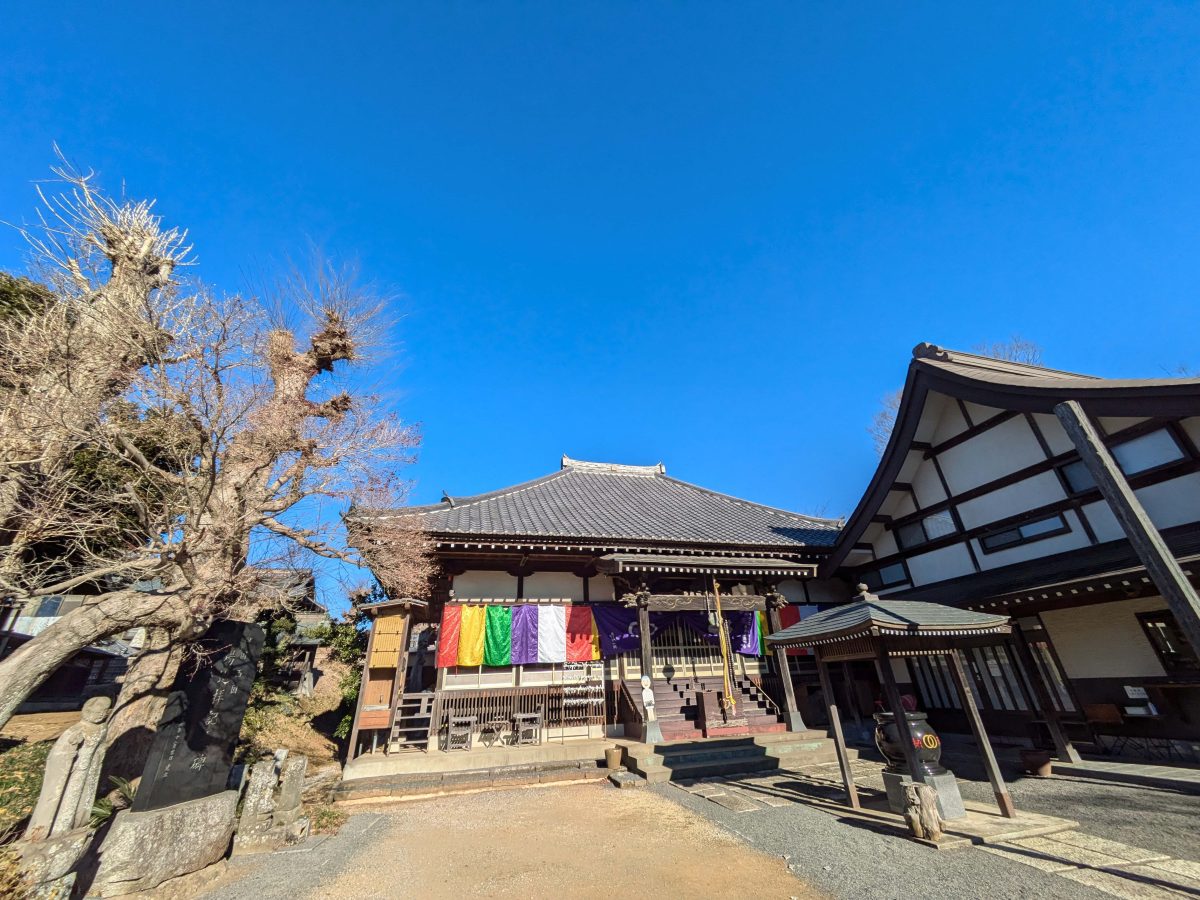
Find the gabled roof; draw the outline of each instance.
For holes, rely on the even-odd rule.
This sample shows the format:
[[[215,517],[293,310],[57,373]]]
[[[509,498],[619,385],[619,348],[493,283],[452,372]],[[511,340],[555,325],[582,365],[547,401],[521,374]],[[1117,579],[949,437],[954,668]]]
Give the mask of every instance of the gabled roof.
[[[792,513],[718,493],[667,476],[664,465],[633,466],[577,461],[564,455],[559,472],[494,492],[467,497],[444,497],[441,504],[382,511],[356,510],[356,514],[386,517],[415,517],[423,529],[435,535],[474,535],[679,543],[698,545],[796,548],[833,546],[840,527],[840,522]]]
[[[988,357],[921,343],[915,347],[891,435],[876,471],[854,512],[849,517],[831,556],[823,564],[830,572],[840,564],[866,529],[900,473],[918,428],[930,392],[1016,413],[1053,413],[1055,406],[1067,400],[1079,400],[1090,414],[1100,416],[1183,416],[1200,414],[1200,378],[1106,379]]]
[[[934,635],[967,634],[1004,630],[1009,622],[1009,616],[981,613],[928,602],[881,599],[860,587],[859,599],[815,614],[794,625],[768,636],[767,643],[772,646],[811,646],[880,633],[887,635]]]

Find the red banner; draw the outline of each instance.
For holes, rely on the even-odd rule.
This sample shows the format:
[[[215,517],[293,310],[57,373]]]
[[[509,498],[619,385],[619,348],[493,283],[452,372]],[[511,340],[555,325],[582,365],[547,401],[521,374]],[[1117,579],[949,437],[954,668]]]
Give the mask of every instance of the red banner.
[[[457,665],[457,661],[461,627],[461,607],[447,604],[444,609],[438,640],[437,657],[436,663],[437,667],[452,667]]]

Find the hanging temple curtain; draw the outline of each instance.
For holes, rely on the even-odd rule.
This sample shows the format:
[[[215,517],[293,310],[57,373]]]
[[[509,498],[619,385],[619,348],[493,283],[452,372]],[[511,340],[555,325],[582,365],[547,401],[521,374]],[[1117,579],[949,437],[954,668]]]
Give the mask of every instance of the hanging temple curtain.
[[[436,659],[438,667],[463,666],[499,666],[592,661],[639,649],[636,610],[613,605],[545,604],[487,605],[447,604],[443,612]],[[748,656],[765,656],[763,640],[767,630],[764,614],[750,611],[725,612],[732,652]],[[707,642],[717,646],[719,638],[709,613],[700,611],[652,613],[652,626],[671,621],[679,622]],[[781,610],[785,628],[794,614],[792,607]]]

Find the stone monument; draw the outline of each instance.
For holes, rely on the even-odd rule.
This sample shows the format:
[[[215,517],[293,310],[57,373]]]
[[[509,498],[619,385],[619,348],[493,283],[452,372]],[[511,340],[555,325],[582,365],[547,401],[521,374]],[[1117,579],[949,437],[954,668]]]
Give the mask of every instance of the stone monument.
[[[664,740],[657,717],[654,693],[651,687],[651,676],[643,674],[641,678],[642,692],[642,698],[646,716],[645,727],[643,742],[649,744],[660,743]]]
[[[25,841],[40,841],[52,836],[58,836],[88,823],[96,795],[104,752],[104,740],[107,729],[107,720],[112,701],[107,697],[95,697],[84,703],[81,720],[66,730],[55,743],[48,756],[40,795],[24,836]]]
[[[303,840],[309,833],[309,820],[301,815],[303,790],[308,760],[302,755],[289,756],[288,750],[279,750],[272,756],[261,760],[252,767],[244,799],[235,841],[235,851],[240,852],[256,852],[275,849],[284,844]]]

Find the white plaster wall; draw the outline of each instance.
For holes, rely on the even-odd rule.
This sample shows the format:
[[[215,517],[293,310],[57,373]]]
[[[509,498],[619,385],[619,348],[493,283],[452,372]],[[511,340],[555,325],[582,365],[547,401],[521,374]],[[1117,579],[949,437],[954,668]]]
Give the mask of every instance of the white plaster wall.
[[[969,529],[994,522],[1065,498],[1065,494],[1054,472],[1045,472],[960,504],[958,509],[965,528]]]
[[[1200,446],[1200,417],[1192,417],[1181,420],[1181,424],[1186,433],[1194,444]]]
[[[884,530],[873,544],[876,557],[884,557],[898,552],[898,547],[896,542],[894,533],[890,531]]]
[[[787,579],[778,583],[777,590],[787,599],[790,604],[805,604],[807,600],[802,582],[795,579]]]
[[[1098,417],[1097,422],[1106,435],[1112,435],[1131,426],[1147,421],[1147,417]]]
[[[947,497],[932,461],[926,460],[920,466],[913,475],[911,481],[919,503],[923,508],[945,500]]]
[[[991,553],[984,553],[976,541],[975,545],[981,569],[994,569],[1077,549],[1088,545],[1089,541],[1073,511],[1067,510],[1063,514],[1065,520],[1072,531],[1065,534]]]
[[[517,578],[505,572],[478,570],[470,570],[454,577],[453,588],[455,599],[461,601],[477,599],[517,599]]]
[[[1119,523],[1106,502],[1101,501],[1085,505],[1081,508],[1095,534],[1099,543],[1122,539],[1126,537]]]
[[[964,404],[974,424],[978,425],[1006,411],[999,408],[977,404],[966,400]]]
[[[926,553],[911,557],[906,561],[915,586],[945,580],[975,572],[969,554],[964,543],[957,543],[950,546]]]
[[[583,579],[579,576],[566,572],[539,572],[524,577],[524,599],[557,599],[583,602]]]
[[[1044,460],[1045,455],[1024,417],[1016,417],[1005,421],[960,445],[950,448],[939,455],[939,461],[951,490],[960,493]]]
[[[605,575],[595,575],[590,578],[588,587],[589,591],[589,597],[591,601],[615,600],[614,584],[611,576]]]
[[[1165,674],[1149,642],[1135,617],[1137,613],[1167,608],[1161,597],[1155,597],[1091,605],[1042,613],[1041,617],[1061,660],[1067,675],[1072,678],[1131,677],[1157,677]]]
[[[930,443],[936,445],[966,430],[968,426],[956,402],[949,400],[941,406],[940,415]]]
[[[1200,473],[1193,473],[1188,475],[1139,489],[1135,492],[1157,528],[1166,528],[1200,520]]]
[[[1052,414],[1036,413],[1033,416],[1054,456],[1074,450],[1073,443],[1062,427],[1056,416]]]
[[[896,491],[889,494],[889,499],[891,506],[890,513],[895,519],[909,514],[916,511],[916,507],[913,502],[911,494],[906,491]]]

